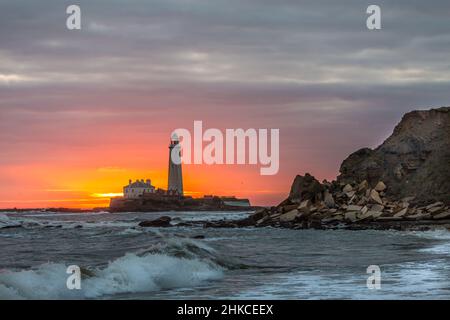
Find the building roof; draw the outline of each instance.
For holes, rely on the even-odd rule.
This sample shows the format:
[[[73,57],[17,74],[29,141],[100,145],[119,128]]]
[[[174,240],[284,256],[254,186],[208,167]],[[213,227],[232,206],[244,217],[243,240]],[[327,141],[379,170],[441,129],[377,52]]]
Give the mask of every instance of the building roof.
[[[135,182],[134,182],[124,187],[133,188],[153,188],[153,186],[149,183],[137,181]]]

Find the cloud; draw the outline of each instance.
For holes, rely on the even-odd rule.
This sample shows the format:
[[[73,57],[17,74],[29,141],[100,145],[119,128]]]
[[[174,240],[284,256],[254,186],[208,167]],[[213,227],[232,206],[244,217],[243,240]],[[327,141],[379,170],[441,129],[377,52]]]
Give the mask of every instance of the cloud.
[[[60,2],[48,1],[33,3],[18,1],[13,4],[3,4],[5,16],[1,23],[2,52],[9,60],[7,68],[34,79],[46,80],[42,85],[62,84],[107,87],[126,87],[176,82],[224,82],[284,84],[359,83],[385,83],[389,81],[448,81],[449,67],[445,57],[450,45],[448,40],[450,28],[445,12],[450,12],[449,2],[438,1],[425,5],[419,1],[399,1],[394,4],[381,0],[383,28],[380,32],[369,32],[365,27],[365,6],[359,1],[344,1],[337,4],[330,1],[217,1],[191,0],[187,1],[129,1],[125,7],[118,1],[80,1],[84,29],[75,32],[65,29],[64,5]],[[415,76],[405,75],[405,71],[416,70]]]

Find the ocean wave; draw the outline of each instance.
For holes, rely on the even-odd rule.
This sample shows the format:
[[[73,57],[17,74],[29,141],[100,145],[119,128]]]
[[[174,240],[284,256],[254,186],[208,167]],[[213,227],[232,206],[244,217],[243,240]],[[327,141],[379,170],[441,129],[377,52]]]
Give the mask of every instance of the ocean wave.
[[[231,220],[236,220],[245,218],[249,216],[249,214],[253,212],[253,211],[244,211],[240,212],[210,212],[202,213],[201,215],[197,214],[188,213],[182,216],[176,218],[181,218],[181,221],[189,222],[204,221],[208,221]]]
[[[415,231],[407,233],[420,238],[430,240],[434,240],[432,246],[424,248],[419,251],[426,252],[444,255],[448,255],[450,252],[450,230],[443,228],[427,231]]]
[[[15,221],[14,219],[10,219],[7,215],[1,214],[0,217],[0,229],[4,228],[17,227],[21,225],[21,222]]]
[[[4,214],[0,214],[0,224],[3,223],[5,223],[9,221],[10,220],[8,216]]]
[[[62,213],[54,211],[46,211],[44,212],[27,212],[26,214],[22,214],[23,216],[28,217],[56,217],[77,216],[94,216],[99,215],[110,214],[109,212],[105,211],[94,212],[84,213]]]
[[[450,240],[450,230],[449,230],[445,228],[441,228],[437,229],[428,231],[413,231],[408,233],[422,238],[434,240]]]
[[[46,220],[38,219],[37,216],[14,216],[0,215],[0,229],[13,227],[18,228],[30,229],[51,228],[73,229],[82,228],[130,228],[135,226],[137,224],[133,221],[129,220],[103,221],[86,221],[64,220]]]
[[[31,270],[17,271],[8,271],[0,272],[0,299],[74,299],[97,298],[124,293],[150,292],[169,289],[195,286],[205,281],[222,279],[224,268],[211,248],[188,239],[177,239],[162,245],[156,245],[146,250],[134,253],[129,253],[111,262],[103,268],[89,269],[82,269],[81,290],[69,290],[66,286],[67,279],[70,275],[66,273],[67,265],[60,263],[48,263]]]

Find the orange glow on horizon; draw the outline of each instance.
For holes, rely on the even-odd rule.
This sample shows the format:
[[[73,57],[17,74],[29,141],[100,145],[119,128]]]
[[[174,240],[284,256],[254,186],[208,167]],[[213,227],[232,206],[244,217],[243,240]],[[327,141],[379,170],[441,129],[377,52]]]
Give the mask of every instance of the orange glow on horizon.
[[[74,208],[91,209],[97,207],[108,207],[111,197],[123,196],[123,187],[128,184],[128,179],[151,179],[153,185],[157,188],[167,189],[167,174],[165,168],[153,171],[133,169],[107,170],[77,168],[67,169],[62,167],[49,169],[45,166],[31,166],[15,170],[25,176],[34,176],[33,180],[29,180],[31,185],[24,185],[23,189],[28,191],[11,192],[0,200],[0,208]],[[250,181],[256,180],[257,177],[250,178],[244,176],[253,176],[241,169],[234,172],[233,167],[213,166],[183,166],[185,195],[195,197],[202,197],[206,195],[231,196],[250,198],[259,196],[274,195],[279,198],[283,198],[286,192],[282,189],[278,192],[268,189],[259,189],[257,183],[245,183],[245,180]]]
[[[122,197],[123,195],[123,193],[95,193],[91,195],[91,196],[95,198],[105,198]]]
[[[18,148],[13,155],[13,160],[0,166],[0,174],[2,181],[0,188],[0,208],[91,208],[109,206],[110,197],[121,195],[124,187],[130,179],[151,179],[152,184],[157,188],[167,189],[168,152],[169,132],[175,127],[189,127],[184,122],[171,124],[171,128],[158,127],[156,122],[150,131],[147,122],[141,126],[118,124],[105,124],[102,130],[96,129],[100,135],[90,136],[84,133],[79,133],[80,141],[71,143],[61,142],[57,144],[41,145],[37,142],[29,143],[26,148]],[[296,174],[321,172],[321,165],[315,161],[306,161],[300,158],[287,155],[280,159],[280,172],[273,176],[261,176],[259,171],[260,165],[183,165],[183,182],[186,196],[201,197],[205,195],[232,196],[250,199],[252,205],[276,205],[287,197],[291,183]],[[331,167],[328,172],[323,172],[317,179],[330,178],[335,170]],[[120,135],[108,134],[120,130],[124,133]],[[303,172],[297,168],[305,168]]]

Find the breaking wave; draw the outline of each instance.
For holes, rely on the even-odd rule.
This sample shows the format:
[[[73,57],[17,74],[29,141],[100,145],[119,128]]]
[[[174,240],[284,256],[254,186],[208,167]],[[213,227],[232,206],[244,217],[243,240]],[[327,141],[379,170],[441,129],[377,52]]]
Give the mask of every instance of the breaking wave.
[[[0,215],[0,229],[15,228],[31,229],[60,228],[65,229],[88,228],[109,228],[124,227],[124,228],[136,226],[136,222],[131,220],[101,221],[81,221],[59,220],[45,220],[37,219],[37,217],[41,217],[43,215],[38,215],[34,216],[30,215],[26,216],[14,216]],[[70,214],[64,214],[68,216]]]
[[[444,228],[436,228],[435,230],[425,231],[413,231],[408,234],[410,234],[423,238],[427,239],[436,240],[450,240],[450,231]]]
[[[433,245],[427,248],[421,249],[421,251],[426,252],[438,254],[448,255],[450,252],[450,231],[446,229],[436,229],[436,230],[420,232],[411,233],[418,237],[430,240],[434,240]]]
[[[7,228],[11,228],[20,227],[23,225],[23,221],[15,219],[11,219],[11,218],[4,214],[0,214],[0,229]]]
[[[224,265],[216,255],[215,251],[205,245],[189,239],[177,239],[134,253],[129,253],[111,262],[102,268],[81,268],[82,278],[80,290],[67,290],[66,282],[70,274],[66,273],[68,265],[60,263],[48,263],[31,270],[17,271],[0,271],[0,299],[80,299],[99,298],[124,293],[135,293],[152,292],[161,290],[196,286],[205,281],[221,279],[223,275]]]

